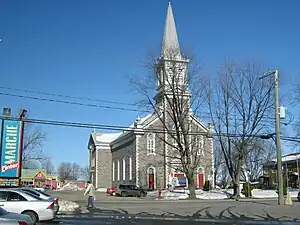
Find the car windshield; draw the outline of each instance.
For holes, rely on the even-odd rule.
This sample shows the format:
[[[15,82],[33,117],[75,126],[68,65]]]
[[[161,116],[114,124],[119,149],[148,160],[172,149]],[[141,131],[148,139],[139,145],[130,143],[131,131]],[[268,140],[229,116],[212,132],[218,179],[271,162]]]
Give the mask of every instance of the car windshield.
[[[0,207],[0,216],[4,216],[5,215],[9,213],[4,209]]]
[[[27,191],[28,192],[24,191],[26,194],[38,200],[44,200],[42,199],[36,195],[31,193]]]
[[[44,195],[48,197],[52,197],[46,193],[39,190],[36,190],[37,192]]]

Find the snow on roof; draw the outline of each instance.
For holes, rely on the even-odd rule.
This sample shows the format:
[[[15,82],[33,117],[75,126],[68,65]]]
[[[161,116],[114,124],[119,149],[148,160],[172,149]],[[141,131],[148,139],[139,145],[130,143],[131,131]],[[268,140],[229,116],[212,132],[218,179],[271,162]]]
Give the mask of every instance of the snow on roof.
[[[295,161],[300,159],[300,154],[296,154],[298,155],[291,155],[283,156],[282,159],[283,162],[290,161]]]
[[[288,154],[284,156],[282,156],[282,162],[294,161],[299,160],[300,160],[300,153],[290,153],[292,154]],[[277,162],[277,159],[274,159],[270,161]]]
[[[149,114],[144,117],[140,119],[140,123],[143,123],[153,115],[153,113],[151,113]],[[135,123],[136,122],[132,123],[129,127],[129,128],[133,128]]]
[[[123,133],[103,133],[99,134],[100,133],[96,134],[96,141],[99,142],[111,142],[120,136]]]

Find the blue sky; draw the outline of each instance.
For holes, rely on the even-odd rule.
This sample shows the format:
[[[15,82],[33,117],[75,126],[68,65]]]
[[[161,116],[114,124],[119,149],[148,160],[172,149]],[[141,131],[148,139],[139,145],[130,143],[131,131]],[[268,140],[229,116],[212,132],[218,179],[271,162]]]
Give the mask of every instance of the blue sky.
[[[145,71],[140,62],[146,57],[149,50],[158,49],[161,43],[168,1],[157,0],[107,1],[98,0],[82,1],[62,1],[58,0],[46,1],[25,1],[3,0],[0,4],[0,66],[1,86],[48,92],[60,94],[114,101],[132,103],[140,97],[133,95],[128,79],[129,76],[142,75]],[[259,60],[269,67],[279,69],[281,73],[281,95],[288,90],[288,84],[294,82],[299,72],[300,33],[299,28],[300,16],[299,12],[300,2],[296,0],[284,1],[260,0],[246,1],[230,0],[226,1],[214,0],[173,0],[172,4],[181,45],[195,52],[205,71],[210,72],[216,71],[224,59],[229,57],[236,60]],[[98,124],[129,125],[137,117],[137,112],[104,109],[15,98],[0,95],[0,107],[10,107],[16,111],[22,107],[29,109],[31,118],[82,122]],[[61,161],[73,161],[83,165],[88,163],[87,145],[90,129],[42,126],[48,137],[44,150],[57,164]],[[281,104],[290,105],[286,97]]]

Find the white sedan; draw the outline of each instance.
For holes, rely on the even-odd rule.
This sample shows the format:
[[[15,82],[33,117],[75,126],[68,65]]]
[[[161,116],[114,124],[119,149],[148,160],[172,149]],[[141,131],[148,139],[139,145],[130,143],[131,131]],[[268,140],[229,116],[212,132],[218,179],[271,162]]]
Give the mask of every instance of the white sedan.
[[[31,218],[29,216],[20,214],[14,213],[9,212],[4,209],[0,207],[0,224],[3,225],[33,225]]]
[[[10,212],[11,212],[29,215],[34,224],[40,221],[46,221],[53,220],[56,216],[57,212],[55,209],[55,205],[53,201],[44,200],[37,197],[33,195],[19,190],[13,189],[0,189],[0,207],[1,207]]]
[[[55,205],[55,209],[58,213],[59,209],[59,207],[58,198],[53,196],[51,196],[44,192],[36,190],[37,189],[29,188],[17,188],[14,190],[19,190],[29,194],[31,194],[38,197],[39,198],[43,199],[44,200],[53,201]]]

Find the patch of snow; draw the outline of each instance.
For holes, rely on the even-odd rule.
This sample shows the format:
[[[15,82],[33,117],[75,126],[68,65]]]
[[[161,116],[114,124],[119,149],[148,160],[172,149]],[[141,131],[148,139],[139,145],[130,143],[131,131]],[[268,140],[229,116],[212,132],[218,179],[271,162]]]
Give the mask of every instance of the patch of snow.
[[[252,197],[253,198],[276,198],[278,197],[278,193],[277,195],[276,190],[264,190],[258,189],[254,189],[251,191]]]
[[[59,206],[60,206],[58,214],[72,214],[77,212],[81,212],[81,206],[77,203],[72,201],[66,200],[60,200],[59,202]]]
[[[61,188],[60,189],[59,191],[77,191],[84,190],[83,188],[79,188],[75,183],[74,185],[71,181],[70,183],[68,183]]]
[[[123,133],[119,132],[121,133],[97,133],[96,137],[96,141],[99,142],[104,142],[109,143],[113,141],[121,135]]]
[[[222,189],[219,191],[223,191],[221,192],[228,194],[226,195],[232,196],[233,195],[234,189]],[[242,198],[246,198],[244,194],[240,193],[240,197]]]
[[[196,197],[197,199],[210,200],[208,199],[213,200],[228,199],[230,196],[231,195],[222,191],[216,190],[206,191],[200,190],[196,190]],[[175,190],[174,192],[166,191],[162,191],[161,195],[162,199],[167,200],[181,200],[188,199],[189,197],[189,190]],[[147,193],[147,197],[150,198],[154,199],[158,199],[158,191],[152,191]]]
[[[162,195],[163,199],[166,200],[182,200],[190,198],[188,197],[190,196],[186,193],[180,193],[165,191],[167,192],[163,192]]]
[[[99,188],[95,190],[98,192],[105,192],[105,194],[107,189],[105,188]]]

